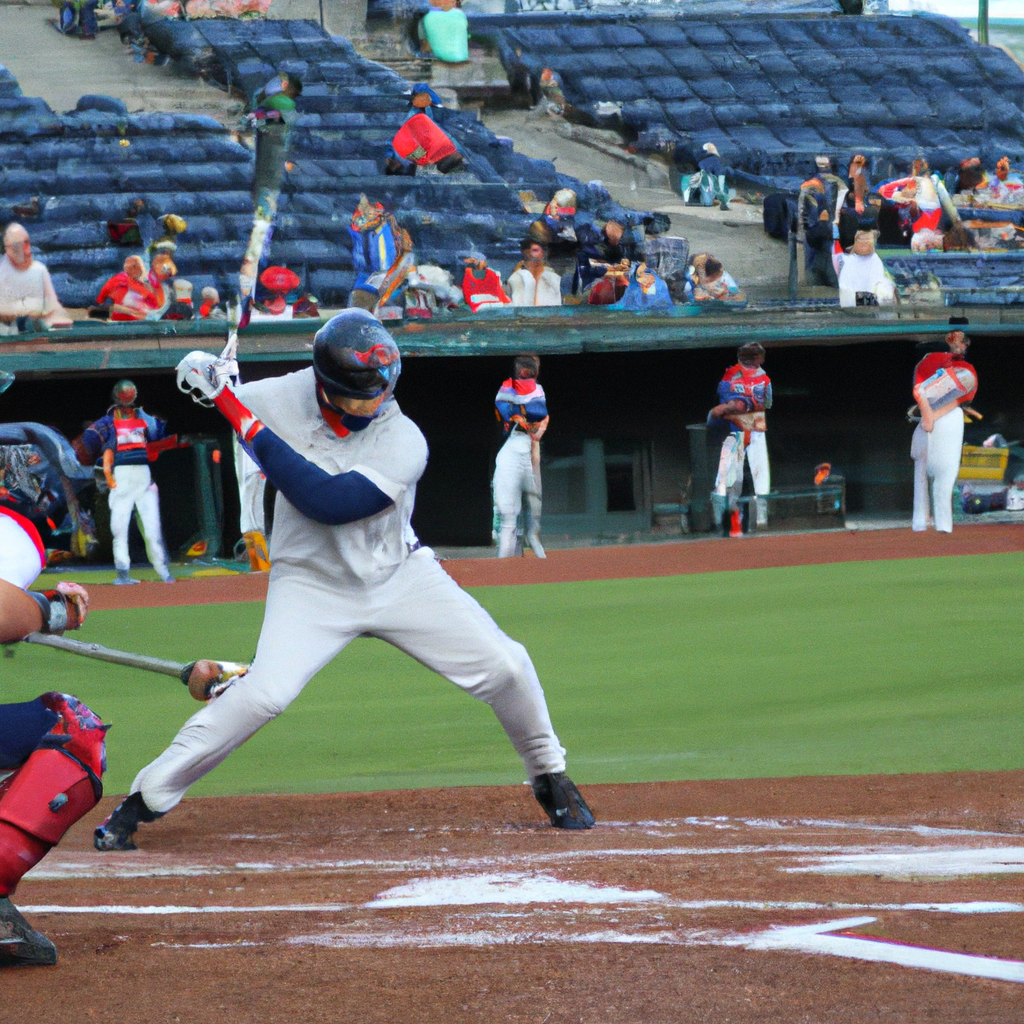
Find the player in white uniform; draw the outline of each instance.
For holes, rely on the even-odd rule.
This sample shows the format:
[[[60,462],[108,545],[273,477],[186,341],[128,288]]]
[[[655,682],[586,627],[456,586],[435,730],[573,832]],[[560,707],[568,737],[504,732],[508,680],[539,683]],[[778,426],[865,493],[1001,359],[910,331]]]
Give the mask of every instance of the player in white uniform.
[[[500,520],[498,557],[509,557],[515,555],[517,523],[525,496],[529,517],[526,539],[538,559],[547,557],[540,540],[541,486],[539,445],[548,425],[549,419],[543,387],[537,381],[540,360],[535,356],[521,355],[514,358],[512,377],[503,382],[495,400],[496,413],[502,424],[506,440],[496,459],[493,481],[493,493]]]
[[[750,468],[755,494],[755,522],[761,529],[767,525],[767,496],[770,491],[770,469],[766,440],[766,412],[772,406],[772,389],[770,380],[761,365],[765,357],[765,350],[759,343],[753,342],[739,347],[737,355],[738,363],[727,369],[718,387],[719,403],[708,414],[709,424],[717,420],[728,422],[730,431],[723,441],[712,499],[713,511],[716,523],[721,523],[724,515],[737,509],[743,486],[743,468],[745,458]]]
[[[915,466],[912,528],[914,532],[923,532],[927,528],[929,505],[932,509],[934,526],[937,532],[952,533],[952,496],[962,457],[965,412],[974,413],[969,404],[977,392],[977,372],[965,359],[970,340],[961,328],[968,322],[963,318],[950,318],[950,325],[954,327],[946,336],[947,352],[927,354],[915,367],[913,393],[921,411],[921,421],[915,429],[910,447]]]
[[[115,387],[112,395],[115,405],[108,413],[112,419],[112,430],[103,454],[103,468],[109,489],[108,499],[116,576],[114,583],[122,586],[139,583],[130,577],[129,528],[133,510],[137,513],[148,556],[161,580],[166,583],[176,582],[170,572],[162,534],[158,488],[151,476],[146,442],[159,440],[164,431],[160,421],[135,406],[137,391],[132,381],[122,380]]]
[[[594,819],[575,786],[564,774],[566,754],[553,731],[540,682],[526,649],[502,633],[485,610],[445,573],[429,548],[421,547],[410,525],[416,485],[426,466],[427,445],[418,428],[401,411],[391,395],[401,367],[398,350],[387,331],[366,311],[351,308],[330,320],[314,337],[313,368],[232,388],[229,381],[238,368],[204,353],[191,353],[178,367],[179,386],[213,402],[226,415],[278,491],[271,543],[271,572],[263,626],[252,668],[188,721],[167,750],[137,775],[129,796],[94,833],[97,849],[128,849],[140,821],[151,821],[175,807],[190,786],[294,701],[309,680],[359,635],[384,639],[491,706],[524,763],[534,793],[556,828],[592,828]]]

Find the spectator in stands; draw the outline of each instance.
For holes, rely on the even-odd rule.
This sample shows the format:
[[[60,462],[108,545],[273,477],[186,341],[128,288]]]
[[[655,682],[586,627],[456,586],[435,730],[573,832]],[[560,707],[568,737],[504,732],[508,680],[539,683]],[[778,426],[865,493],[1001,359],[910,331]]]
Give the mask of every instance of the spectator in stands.
[[[362,194],[348,230],[352,241],[352,260],[357,275],[347,305],[375,312],[404,287],[405,280],[415,263],[410,236],[393,215],[387,212],[381,203],[372,203]]]
[[[639,262],[633,271],[627,288],[622,298],[607,308],[614,310],[632,310],[637,311],[670,307],[674,305],[666,282],[648,268],[646,262]]]
[[[431,0],[429,9],[418,24],[418,33],[422,51],[444,62],[459,63],[469,61],[468,44],[469,34],[467,16],[462,12],[460,0]]]
[[[159,237],[154,239],[146,248],[146,258],[151,261],[159,251],[174,254],[177,250],[177,237],[187,230],[187,222],[181,217],[172,213],[160,217],[160,225],[163,229],[163,234]]]
[[[110,320],[119,322],[145,320],[150,313],[155,311],[157,304],[156,297],[149,286],[143,261],[138,255],[130,255],[125,260],[122,271],[108,279],[103,286],[96,299],[97,304],[106,309],[97,311],[90,310],[90,316],[102,317],[107,314]]]
[[[831,259],[832,242],[831,217],[828,195],[824,182],[815,176],[802,184],[799,199],[801,223],[804,229],[804,245],[805,268],[809,282],[816,285],[836,287],[837,282]]]
[[[562,301],[559,275],[547,263],[547,247],[527,237],[521,244],[523,259],[514,269],[508,281],[508,288],[513,306],[560,306]]]
[[[728,202],[735,197],[735,190],[728,189],[726,183],[726,168],[716,147],[712,142],[703,144],[702,151],[707,155],[697,163],[698,171],[689,180],[689,184],[683,191],[684,200],[690,203],[692,195],[697,192],[701,206],[712,207],[717,201],[722,212],[728,212]]]
[[[227,319],[226,311],[220,306],[220,298],[218,290],[211,286],[207,286],[202,289],[201,296],[203,300],[200,306],[199,317],[203,319]]]
[[[687,295],[690,301],[697,303],[716,300],[731,303],[746,303],[746,298],[736,282],[725,270],[720,261],[710,254],[702,253],[694,256],[689,272]]]
[[[98,28],[97,15],[98,0],[65,0],[57,23],[60,31],[67,35],[75,35],[84,40],[95,40]]]
[[[531,226],[529,233],[531,237],[548,246],[551,254],[557,256],[572,256],[578,248],[578,241],[574,226],[574,221],[577,209],[577,197],[575,192],[570,189],[558,189],[546,206],[543,216]]]
[[[987,175],[979,157],[971,157],[960,162],[956,189],[957,193],[973,191],[987,187]]]
[[[168,283],[177,275],[177,268],[169,252],[162,250],[157,252],[153,258],[147,280],[149,288],[153,296],[153,308],[148,315],[148,319],[162,319],[172,306],[173,286]]]
[[[913,241],[913,236],[923,231],[937,231],[942,212],[937,190],[930,176],[927,161],[917,158],[913,163],[910,176],[886,182],[879,186],[878,193],[895,207],[900,231],[904,239]]]
[[[815,159],[815,177],[823,183],[827,200],[827,205],[831,216],[833,216],[840,192],[847,187],[841,178],[834,173],[833,162],[828,155],[817,155]]]
[[[618,294],[606,296],[605,304],[616,301],[624,293],[634,247],[624,244],[625,225],[613,219],[606,222],[603,228],[598,229],[593,225],[582,225],[576,233],[580,246],[572,287],[573,295],[586,295],[596,282],[610,274],[614,278],[622,279]]]
[[[858,154],[853,157],[849,168],[848,179],[849,192],[847,201],[851,202],[859,218],[865,214],[869,185],[866,168],[867,162],[863,155]]]
[[[23,326],[28,330],[30,323],[47,330],[72,328],[72,320],[60,303],[45,265],[33,258],[29,236],[22,224],[10,223],[3,235],[5,254],[0,261],[0,334],[14,334]]]
[[[501,279],[497,272],[489,268],[484,253],[474,250],[465,254],[463,258],[465,268],[462,280],[462,287],[464,299],[473,312],[495,308],[504,305],[510,305],[512,301],[503,289]]]
[[[876,233],[872,230],[859,230],[849,251],[845,253],[840,243],[838,226],[834,225],[833,262],[838,278],[840,305],[844,307],[890,305],[895,303],[895,287],[875,249]]]

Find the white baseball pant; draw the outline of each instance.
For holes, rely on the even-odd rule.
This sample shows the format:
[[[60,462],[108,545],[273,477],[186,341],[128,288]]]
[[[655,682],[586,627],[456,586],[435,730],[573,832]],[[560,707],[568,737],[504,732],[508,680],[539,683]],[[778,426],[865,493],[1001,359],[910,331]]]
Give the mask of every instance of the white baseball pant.
[[[565,770],[565,752],[554,733],[539,679],[526,649],[503,633],[485,610],[445,573],[428,547],[412,553],[387,582],[373,587],[339,588],[327,574],[285,575],[276,563],[272,571],[264,621],[252,670],[187,721],[165,752],[138,774],[131,791],[140,791],[147,807],[162,814],[176,805],[189,787],[293,702],[313,676],[359,635],[370,635],[386,641],[491,706],[525,765],[528,777]]]
[[[537,557],[546,557],[539,535],[542,506],[540,473],[532,458],[533,440],[528,434],[520,430],[513,430],[499,452],[496,461],[493,483],[494,500],[500,516],[498,557],[510,557],[515,554],[517,521],[522,509],[523,496],[527,500],[530,522],[526,539]]]
[[[108,493],[113,541],[114,562],[118,570],[127,571],[130,567],[128,540],[129,525],[133,510],[137,510],[149,560],[161,577],[167,573],[167,556],[163,545],[158,489],[151,477],[149,467],[144,465],[123,465],[114,467],[113,473],[117,487]]]
[[[744,444],[743,435],[733,431],[723,440],[714,493],[721,498],[728,498],[728,508],[735,508],[742,491],[744,457],[749,465],[755,494],[760,497],[768,494],[770,490],[770,470],[765,431],[750,431],[750,443]],[[764,526],[767,522],[767,502],[762,498],[755,503],[757,525]]]
[[[35,542],[13,518],[0,514],[0,579],[22,589],[27,589],[37,578],[41,571],[41,558]]]
[[[911,455],[915,462],[912,530],[920,532],[926,529],[929,508],[929,496],[936,531],[951,533],[953,528],[952,511],[952,496],[959,470],[962,454],[964,423],[962,412],[957,408],[936,420],[932,432],[925,432],[919,423],[915,429],[911,446]]]

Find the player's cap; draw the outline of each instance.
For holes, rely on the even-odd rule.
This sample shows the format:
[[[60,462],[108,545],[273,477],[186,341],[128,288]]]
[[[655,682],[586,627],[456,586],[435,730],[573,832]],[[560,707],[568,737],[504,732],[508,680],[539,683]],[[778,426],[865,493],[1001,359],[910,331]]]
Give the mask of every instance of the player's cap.
[[[391,396],[401,370],[401,361],[398,347],[388,332],[372,314],[365,310],[352,308],[335,315],[314,335],[313,366],[318,381],[329,394],[364,400]]]
[[[137,396],[137,388],[131,380],[123,379],[114,386],[111,396],[113,402],[122,406],[131,406],[136,402]]]

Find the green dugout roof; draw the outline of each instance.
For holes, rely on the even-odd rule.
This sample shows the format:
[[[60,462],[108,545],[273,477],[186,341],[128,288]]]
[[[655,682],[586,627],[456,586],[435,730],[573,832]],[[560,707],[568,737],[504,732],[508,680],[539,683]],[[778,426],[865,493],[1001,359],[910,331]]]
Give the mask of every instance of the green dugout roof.
[[[876,309],[840,310],[836,308],[713,310],[685,306],[650,312],[594,310],[579,307],[505,308],[482,314],[448,313],[432,319],[386,322],[406,357],[507,355],[526,350],[548,355],[732,347],[752,340],[769,346],[836,345],[888,341],[918,342],[941,337],[948,331],[948,315],[959,310],[944,307],[880,312]],[[191,349],[219,351],[227,334],[224,321],[148,321],[116,325],[94,321],[78,321],[72,331],[0,337],[0,368],[18,373],[69,375],[85,372],[112,372],[170,369]],[[309,361],[312,337],[324,320],[305,320],[252,323],[240,336],[239,358],[243,361]],[[971,307],[971,334],[1012,338],[1024,337],[1024,307]]]

